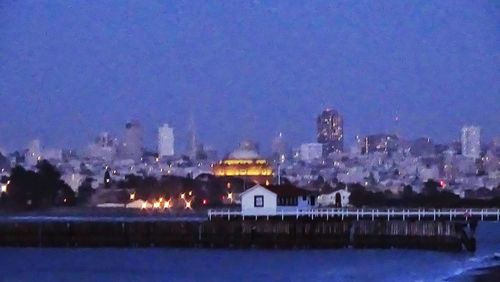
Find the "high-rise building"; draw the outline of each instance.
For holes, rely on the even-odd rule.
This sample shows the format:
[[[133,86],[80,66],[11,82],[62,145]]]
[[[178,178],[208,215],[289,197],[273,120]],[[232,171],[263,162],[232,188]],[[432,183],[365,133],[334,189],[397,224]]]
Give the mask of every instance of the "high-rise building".
[[[284,138],[282,133],[281,132],[273,139],[272,144],[272,154],[275,155],[286,155],[288,150],[288,146]]]
[[[41,143],[39,139],[35,139],[30,143],[27,151],[25,157],[25,161],[26,165],[31,166],[35,166],[39,160],[40,161],[42,158],[42,150]]]
[[[188,130],[187,134],[186,153],[189,156],[193,159],[197,158],[196,157],[197,145],[196,133],[196,129],[194,117],[193,112],[191,112],[189,118]]]
[[[121,147],[120,154],[121,158],[126,159],[131,159],[137,161],[141,159],[143,151],[143,132],[142,127],[138,121],[131,121],[126,123],[125,130],[125,137]]]
[[[158,133],[158,153],[159,157],[173,156],[174,154],[174,139],[173,128],[172,128],[167,124],[165,124],[159,128]]]
[[[481,153],[480,140],[480,128],[476,126],[464,126],[461,131],[461,141],[462,155],[471,158],[479,158]]]
[[[317,142],[323,144],[323,152],[325,156],[333,152],[339,152],[343,151],[343,118],[336,110],[332,109],[325,109],[317,118]]]
[[[113,138],[108,132],[102,132],[95,140],[95,142],[89,146],[88,151],[88,157],[102,159],[106,161],[111,161],[116,157],[118,144],[118,140]]]

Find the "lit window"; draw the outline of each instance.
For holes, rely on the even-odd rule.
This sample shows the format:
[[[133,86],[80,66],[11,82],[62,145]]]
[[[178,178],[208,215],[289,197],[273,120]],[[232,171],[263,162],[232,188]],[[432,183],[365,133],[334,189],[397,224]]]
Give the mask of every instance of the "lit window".
[[[254,207],[264,207],[264,196],[260,195],[256,196],[254,196]]]

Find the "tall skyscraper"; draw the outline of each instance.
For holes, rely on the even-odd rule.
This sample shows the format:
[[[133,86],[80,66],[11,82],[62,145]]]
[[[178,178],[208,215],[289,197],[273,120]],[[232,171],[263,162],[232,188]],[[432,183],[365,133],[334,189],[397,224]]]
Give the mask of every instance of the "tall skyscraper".
[[[317,121],[317,142],[323,144],[323,151],[325,156],[333,152],[339,152],[343,151],[343,121],[342,117],[336,110],[332,109],[326,109],[318,116]]]
[[[462,155],[471,158],[479,158],[481,153],[480,140],[480,128],[477,126],[464,126],[461,131],[461,139]]]
[[[158,133],[158,153],[159,157],[173,156],[174,154],[174,139],[173,128],[172,128],[167,124],[165,124],[159,128]]]
[[[288,150],[288,146],[284,138],[282,133],[281,132],[273,139],[272,144],[272,154],[275,155],[286,155]]]
[[[139,122],[134,120],[126,123],[125,130],[125,137],[122,146],[120,154],[121,158],[126,159],[131,159],[137,161],[141,159],[143,151],[143,132],[142,127]]]
[[[190,113],[188,128],[187,138],[186,151],[187,155],[194,159],[196,157],[197,145],[196,134],[196,130],[193,112]]]

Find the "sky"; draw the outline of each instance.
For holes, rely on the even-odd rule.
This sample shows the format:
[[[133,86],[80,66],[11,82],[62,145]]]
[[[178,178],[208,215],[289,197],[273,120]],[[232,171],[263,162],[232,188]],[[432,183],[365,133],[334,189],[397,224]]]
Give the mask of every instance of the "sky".
[[[222,152],[232,150],[243,138],[258,141],[263,151],[268,151],[273,137],[281,132],[292,146],[315,141],[315,118],[326,107],[334,108],[344,116],[345,144],[352,144],[356,135],[399,132],[403,138],[430,137],[437,142],[457,141],[462,125],[473,124],[481,127],[483,141],[500,135],[500,1],[177,1],[22,1],[0,0],[0,147],[9,150],[25,148],[32,139],[39,138],[45,147],[84,148],[103,130],[122,137],[127,120],[136,119],[144,126],[146,145],[155,148],[157,127],[166,122],[174,127],[177,151],[184,150],[190,113],[193,113],[199,141]],[[393,120],[397,114],[400,118],[398,126]]]

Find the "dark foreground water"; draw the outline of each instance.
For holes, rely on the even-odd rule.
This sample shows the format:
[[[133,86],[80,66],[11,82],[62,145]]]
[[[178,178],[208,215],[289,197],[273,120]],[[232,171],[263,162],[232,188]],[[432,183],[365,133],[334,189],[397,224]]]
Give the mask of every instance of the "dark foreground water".
[[[494,254],[500,252],[500,223],[481,223],[477,232],[478,248],[476,254],[464,253],[452,253],[412,250],[358,250],[352,249],[330,250],[230,250],[195,249],[130,249],[48,249],[26,248],[0,248],[0,281],[476,281],[500,281],[489,274],[481,276],[500,264],[500,260],[494,258]]]

